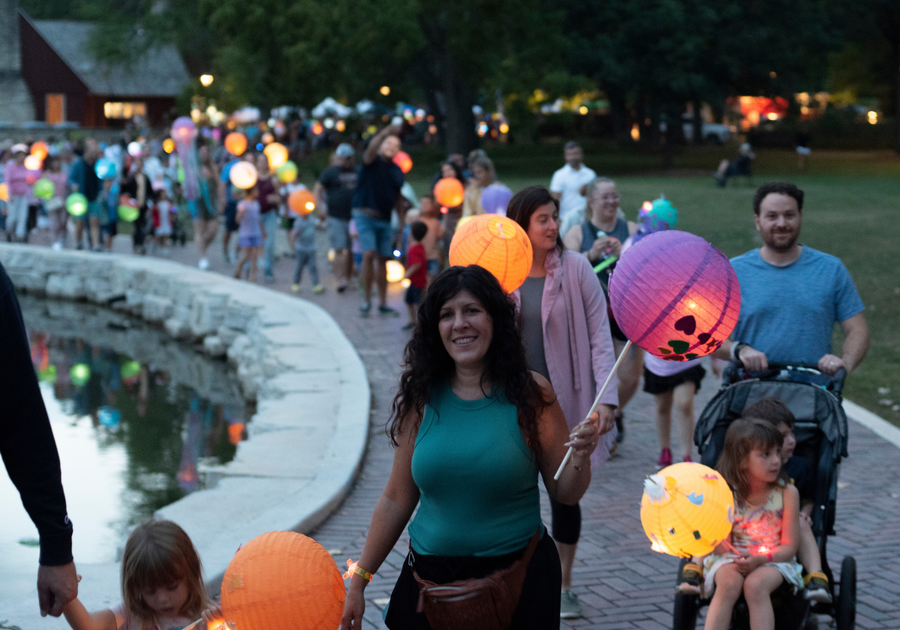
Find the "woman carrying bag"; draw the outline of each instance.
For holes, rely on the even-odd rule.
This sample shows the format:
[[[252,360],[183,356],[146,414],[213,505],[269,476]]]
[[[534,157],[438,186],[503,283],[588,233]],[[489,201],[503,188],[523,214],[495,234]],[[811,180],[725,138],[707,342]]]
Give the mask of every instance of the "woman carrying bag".
[[[576,504],[590,483],[590,456],[600,436],[594,416],[570,431],[549,382],[528,370],[515,316],[515,306],[492,275],[478,266],[450,268],[436,278],[419,309],[417,325],[406,350],[399,391],[393,403],[390,433],[395,449],[393,469],[373,516],[365,546],[351,579],[341,630],[359,630],[365,606],[364,589],[400,536],[418,505],[418,512],[409,527],[410,550],[384,615],[387,628],[408,630],[463,628],[467,630],[550,629],[559,627],[560,566],[556,548],[541,524],[538,478],[540,474],[550,496],[563,503]],[[569,445],[574,446],[573,466],[568,466],[557,482],[552,478]],[[444,597],[449,592],[469,594],[461,603],[458,597]]]

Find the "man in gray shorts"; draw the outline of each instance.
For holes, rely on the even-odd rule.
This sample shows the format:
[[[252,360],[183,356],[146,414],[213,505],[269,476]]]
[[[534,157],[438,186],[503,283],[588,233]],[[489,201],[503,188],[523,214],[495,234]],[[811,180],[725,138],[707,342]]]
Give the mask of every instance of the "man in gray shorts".
[[[353,195],[358,179],[358,172],[355,166],[355,152],[350,144],[344,143],[338,146],[331,165],[322,172],[315,184],[313,192],[316,200],[316,206],[322,210],[327,223],[327,230],[330,246],[335,252],[333,268],[337,283],[337,291],[342,292],[347,288],[352,272],[352,261],[349,231]]]

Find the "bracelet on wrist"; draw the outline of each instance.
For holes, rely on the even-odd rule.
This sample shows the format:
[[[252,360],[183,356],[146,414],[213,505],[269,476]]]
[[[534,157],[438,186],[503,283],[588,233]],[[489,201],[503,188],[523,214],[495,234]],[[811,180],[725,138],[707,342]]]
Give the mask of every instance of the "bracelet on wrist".
[[[732,361],[740,361],[739,354],[742,348],[747,346],[748,344],[740,341],[736,341],[731,345],[730,350],[730,356]]]
[[[349,559],[347,560],[348,570],[341,576],[345,579],[350,578],[354,575],[357,575],[370,582],[373,578],[374,574],[365,570],[357,565],[359,564]]]

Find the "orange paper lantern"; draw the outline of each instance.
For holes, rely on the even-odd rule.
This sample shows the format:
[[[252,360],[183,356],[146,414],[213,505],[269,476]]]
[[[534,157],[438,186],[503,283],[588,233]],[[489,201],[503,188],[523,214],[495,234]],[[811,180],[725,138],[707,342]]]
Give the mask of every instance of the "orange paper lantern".
[[[172,153],[176,149],[174,141],[170,138],[166,138],[163,142],[162,146],[166,153]]]
[[[280,143],[276,142],[272,142],[264,148],[263,152],[266,156],[271,169],[276,169],[285,164],[288,160],[288,151],[286,147]]]
[[[312,192],[306,189],[300,189],[289,194],[288,203],[290,209],[298,215],[305,216],[311,213],[315,208],[315,198]]]
[[[48,147],[46,143],[42,141],[38,141],[33,144],[30,151],[31,155],[37,155],[42,162],[46,158],[49,152]]]
[[[443,178],[437,182],[434,188],[435,199],[440,205],[448,207],[456,207],[463,203],[464,195],[465,192],[462,184],[457,178]]]
[[[404,174],[409,173],[413,167],[413,161],[407,153],[403,151],[399,151],[393,158],[393,162],[399,166]]]
[[[624,252],[610,278],[609,290],[611,307],[618,325],[627,338],[655,356],[670,361],[687,361],[712,353],[727,339],[736,324],[740,309],[740,286],[736,275],[727,257],[699,236],[676,230],[667,230],[647,235]]]
[[[472,217],[456,230],[450,245],[449,260],[452,266],[480,265],[495,276],[504,290],[509,293],[519,288],[527,277],[532,265],[533,252],[531,243],[525,231],[514,221],[502,216],[488,214]]]
[[[312,539],[297,533],[280,531],[267,533],[255,538],[238,550],[225,572],[221,589],[221,604],[225,619],[240,630],[333,630],[340,626],[345,596],[345,589],[341,574],[333,559],[324,548]]]
[[[8,201],[9,194],[8,191],[8,185],[5,183],[0,183],[0,200],[4,201],[4,202]]]
[[[256,168],[248,162],[244,161],[240,161],[232,166],[229,172],[229,179],[235,187],[246,190],[252,187],[256,184],[258,176]]]
[[[657,474],[649,476],[644,483],[645,490],[641,503],[641,522],[654,551],[682,557],[707,555],[731,533],[734,516],[733,493],[724,478],[717,471],[697,463],[679,463],[660,470]]]
[[[245,136],[238,132],[232,132],[227,135],[225,139],[225,147],[228,152],[234,155],[239,156],[245,152],[247,147],[247,140]]]

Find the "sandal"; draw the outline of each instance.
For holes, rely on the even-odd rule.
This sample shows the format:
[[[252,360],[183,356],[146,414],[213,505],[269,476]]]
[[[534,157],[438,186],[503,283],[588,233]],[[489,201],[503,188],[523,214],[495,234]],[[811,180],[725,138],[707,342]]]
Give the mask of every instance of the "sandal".
[[[676,587],[677,591],[683,594],[701,595],[701,591],[700,586],[702,578],[702,568],[696,564],[688,563],[683,567],[680,582]]]

